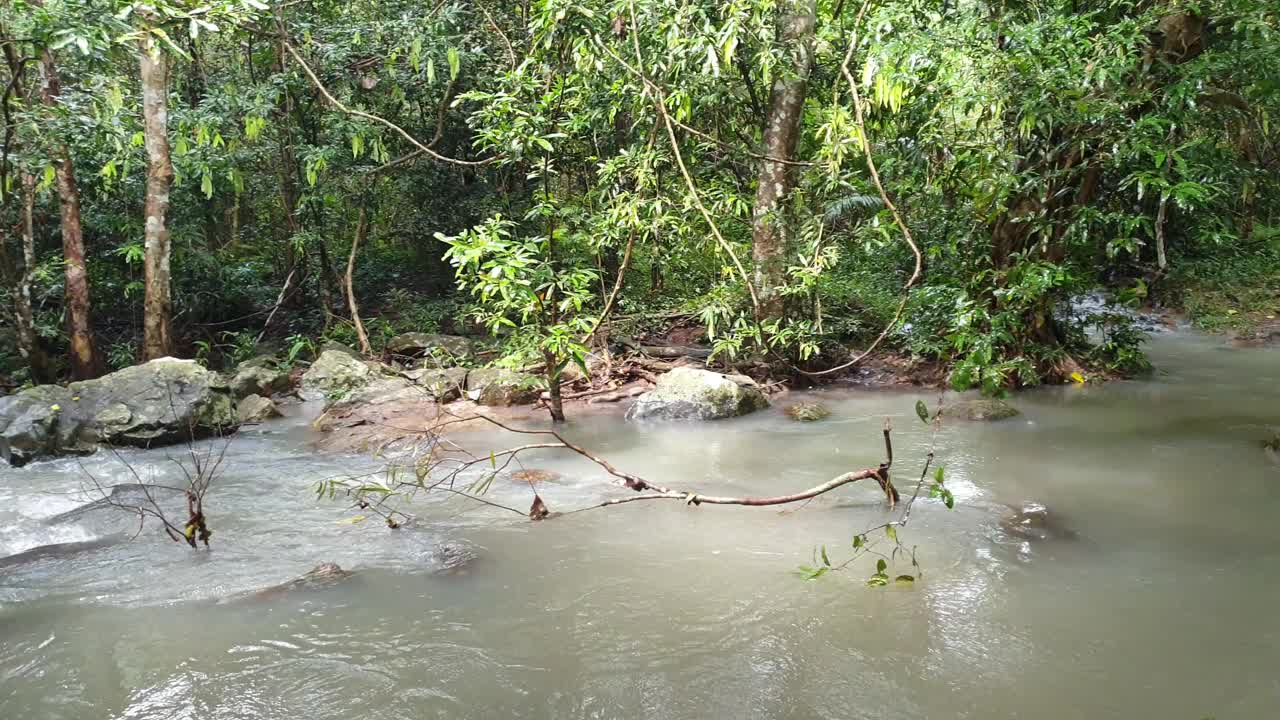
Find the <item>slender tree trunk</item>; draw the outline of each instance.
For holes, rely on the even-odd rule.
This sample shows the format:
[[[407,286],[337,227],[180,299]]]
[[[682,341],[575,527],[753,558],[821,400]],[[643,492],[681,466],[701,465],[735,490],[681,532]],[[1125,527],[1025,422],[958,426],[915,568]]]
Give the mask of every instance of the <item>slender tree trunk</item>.
[[[283,271],[286,275],[281,297],[291,304],[298,287],[303,284],[308,266],[306,252],[299,252],[293,241],[301,229],[298,213],[301,196],[299,166],[293,146],[290,128],[295,121],[293,99],[286,84],[283,93],[283,103],[277,115],[280,131],[279,152],[280,162],[278,168],[281,197],[285,218],[286,237],[283,246]],[[287,65],[285,44],[283,37],[276,45],[274,72],[283,74]],[[275,13],[278,23],[283,24],[283,8],[277,7]],[[327,321],[327,313],[322,313],[322,320]],[[264,327],[264,333],[270,328]]]
[[[172,355],[171,318],[172,309],[170,271],[171,240],[166,223],[173,172],[167,135],[167,109],[168,75],[167,58],[149,34],[141,40],[140,70],[143,98],[144,133],[148,164],[145,194],[145,248],[144,267],[145,285],[143,357],[147,360]]]
[[[560,384],[561,378],[561,372],[558,368],[555,355],[549,351],[544,351],[544,361],[546,365],[546,377],[548,382],[549,402],[549,410],[552,420],[557,423],[565,422]]]
[[[763,138],[763,153],[770,158],[761,161],[753,217],[753,243],[754,281],[760,306],[757,310],[762,320],[780,318],[783,313],[783,299],[778,291],[785,281],[785,266],[788,237],[785,218],[786,204],[794,179],[786,160],[793,160],[800,132],[808,83],[812,68],[816,18],[816,0],[782,0],[778,8],[777,31],[780,44],[791,53],[790,64],[779,68],[772,85]]]
[[[1165,228],[1167,212],[1167,198],[1161,197],[1159,204],[1155,225],[1155,241],[1157,257],[1157,266],[1162,273],[1166,270],[1168,265],[1166,252],[1165,233]]]
[[[372,354],[370,344],[359,314],[357,303],[353,288],[353,276],[358,249],[367,232],[366,210],[362,202],[359,212],[356,231],[349,254],[344,281],[347,302],[353,324],[356,330],[361,353],[367,356]]]
[[[60,144],[55,149],[55,183],[60,205],[60,227],[63,247],[65,284],[64,297],[66,327],[69,343],[70,369],[73,379],[90,379],[100,376],[105,369],[93,335],[90,316],[90,291],[88,279],[81,213],[80,196],[75,176],[74,165],[67,147]],[[51,109],[59,103],[60,85],[57,68],[52,53],[45,49],[41,54],[41,95],[43,103]]]
[[[24,174],[22,180],[23,187],[22,198],[22,267],[17,279],[15,290],[15,322],[18,338],[19,353],[28,364],[32,380],[40,384],[52,382],[53,378],[47,360],[35,331],[34,315],[31,297],[31,281],[36,261],[34,227],[34,209],[36,180],[34,176]]]
[[[318,298],[323,328],[327,330],[330,326],[331,318],[333,314],[332,280],[336,277],[327,250],[327,241],[322,237],[316,237],[319,270],[317,276]]]

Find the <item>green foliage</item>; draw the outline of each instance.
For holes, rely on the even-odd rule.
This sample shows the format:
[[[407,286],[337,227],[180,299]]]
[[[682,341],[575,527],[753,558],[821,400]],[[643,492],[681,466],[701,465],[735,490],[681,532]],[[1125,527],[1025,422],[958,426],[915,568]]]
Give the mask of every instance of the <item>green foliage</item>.
[[[551,236],[516,236],[516,223],[497,215],[484,223],[455,237],[437,236],[450,247],[445,256],[456,266],[459,289],[469,292],[473,299],[472,316],[496,335],[505,330],[512,332],[507,343],[515,349],[534,352],[548,361],[548,381],[556,381],[561,370],[571,361],[580,364],[586,373],[584,336],[593,328],[594,320],[590,306],[596,298],[594,290],[598,277],[594,270],[562,259],[577,250],[563,231],[553,231]]]
[[[1093,339],[1059,312],[1073,294],[1100,286],[1148,288],[1148,298],[1185,310],[1202,328],[1248,331],[1277,315],[1280,259],[1278,147],[1280,48],[1275,3],[1231,0],[1196,7],[1167,0],[1147,3],[925,4],[895,0],[870,6],[849,66],[865,105],[860,127],[840,68],[860,4],[818,3],[813,74],[796,143],[795,190],[776,218],[787,234],[783,316],[758,323],[750,303],[753,213],[769,87],[793,49],[779,43],[774,0],[709,3],[593,0],[515,4],[381,0],[352,4],[281,4],[280,19],[327,92],[351,109],[391,120],[440,155],[482,165],[438,163],[385,124],[335,110],[273,39],[276,14],[254,0],[199,5],[65,2],[8,4],[0,12],[15,58],[54,53],[63,83],[60,103],[40,103],[35,63],[26,63],[24,94],[9,96],[2,222],[17,228],[17,180],[25,172],[38,179],[36,297],[38,329],[55,355],[64,350],[58,208],[52,159],[66,146],[80,185],[97,335],[117,365],[140,333],[143,284],[140,199],[146,171],[136,70],[139,38],[172,57],[169,126],[176,176],[171,198],[174,313],[182,351],[210,361],[244,354],[239,333],[257,336],[269,314],[271,337],[325,337],[355,344],[340,280],[361,207],[369,230],[356,256],[352,285],[374,347],[407,330],[458,332],[466,315],[494,330],[508,366],[553,356],[552,371],[577,356],[629,247],[633,252],[614,314],[629,318],[626,331],[663,330],[661,314],[687,311],[705,324],[718,359],[766,356],[783,363],[835,364],[893,322],[915,260],[865,164],[866,140],[885,188],[923,252],[923,271],[885,347],[950,364],[954,384],[991,393],[1057,379],[1078,360],[1126,374],[1144,368],[1139,335],[1117,317],[1098,318]],[[1157,236],[1166,244],[1167,268],[1158,267]]]

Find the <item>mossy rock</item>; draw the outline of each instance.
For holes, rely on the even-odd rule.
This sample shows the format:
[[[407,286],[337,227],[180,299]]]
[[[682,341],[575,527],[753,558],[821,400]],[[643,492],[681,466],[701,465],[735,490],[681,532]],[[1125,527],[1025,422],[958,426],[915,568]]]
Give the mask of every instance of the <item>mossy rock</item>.
[[[991,398],[984,398],[954,403],[944,411],[944,415],[974,421],[996,421],[1008,419],[1019,416],[1021,412],[1005,401]]]
[[[819,403],[807,402],[801,402],[786,407],[784,411],[787,416],[794,420],[802,422],[810,422],[822,420],[830,416],[831,412],[827,407]]]
[[[466,380],[466,396],[481,405],[492,406],[505,406],[529,404],[537,400],[541,391],[538,377],[502,368],[482,368],[468,372]]]
[[[235,429],[237,420],[234,402],[225,378],[188,359],[161,358],[88,381],[75,382],[65,387],[51,385],[39,386],[0,399],[0,457],[17,466],[39,458],[92,452],[98,443],[150,447],[176,443]]]
[[[371,368],[357,357],[335,349],[324,351],[301,377],[300,394],[303,398],[308,400],[340,398],[369,384],[374,378]]]
[[[654,389],[640,396],[627,413],[626,420],[712,420],[740,416],[768,407],[769,402],[755,382],[748,377],[737,375],[723,375],[705,370],[686,367],[676,367],[660,377]]]

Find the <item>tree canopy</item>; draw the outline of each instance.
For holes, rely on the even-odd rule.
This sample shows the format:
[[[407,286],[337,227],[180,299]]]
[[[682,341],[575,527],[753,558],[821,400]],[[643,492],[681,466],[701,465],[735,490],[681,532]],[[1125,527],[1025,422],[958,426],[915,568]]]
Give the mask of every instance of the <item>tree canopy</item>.
[[[1142,371],[1141,338],[1118,313],[1071,314],[1070,298],[1102,286],[1116,302],[1185,309],[1206,326],[1242,326],[1275,314],[1280,283],[1280,8],[1263,0],[1047,0],[1036,2],[783,0],[257,1],[6,0],[0,9],[5,58],[0,186],[6,319],[16,348],[0,368],[20,382],[89,376],[148,357],[175,354],[222,362],[245,358],[263,341],[300,345],[321,337],[377,350],[397,333],[484,326],[504,363],[543,363],[551,386],[594,345],[679,313],[698,322],[725,363],[764,363],[798,377],[845,367],[872,347],[943,362],[954,385],[996,391],[1092,372]]]

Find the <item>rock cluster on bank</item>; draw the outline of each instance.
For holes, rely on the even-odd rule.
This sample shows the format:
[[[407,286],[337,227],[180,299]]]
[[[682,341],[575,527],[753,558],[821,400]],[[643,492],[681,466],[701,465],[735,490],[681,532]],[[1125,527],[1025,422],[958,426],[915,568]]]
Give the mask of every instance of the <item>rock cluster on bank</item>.
[[[101,444],[140,446],[163,445],[234,428],[237,424],[233,394],[225,379],[191,360],[162,358],[87,381],[72,383],[65,387],[54,385],[39,386],[0,399],[0,457],[17,466],[35,459],[92,452]]]
[[[102,444],[152,446],[184,441],[281,416],[275,398],[290,393],[305,400],[325,402],[325,412],[315,426],[323,430],[390,423],[397,418],[433,417],[436,405],[466,399],[478,406],[501,407],[534,404],[545,388],[541,376],[502,368],[469,368],[455,364],[474,359],[472,341],[455,336],[412,333],[396,338],[387,347],[392,364],[367,360],[347,347],[329,342],[301,376],[292,376],[287,365],[270,356],[256,356],[223,375],[209,370],[194,361],[162,358],[89,381],[64,386],[40,386],[0,399],[0,457],[19,465],[35,459],[91,452]],[[763,391],[749,378],[680,365],[658,377],[653,389],[639,396],[626,415],[629,420],[710,420],[740,416],[769,406]]]

